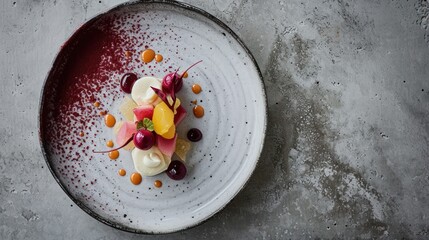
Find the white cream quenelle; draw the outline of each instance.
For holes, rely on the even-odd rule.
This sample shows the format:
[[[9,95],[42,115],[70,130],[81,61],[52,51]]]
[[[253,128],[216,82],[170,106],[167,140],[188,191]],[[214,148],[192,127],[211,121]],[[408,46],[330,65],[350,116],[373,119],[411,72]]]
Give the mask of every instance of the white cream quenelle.
[[[165,171],[168,167],[171,161],[171,158],[162,154],[158,147],[154,146],[148,150],[142,150],[135,147],[132,152],[132,157],[136,171],[145,176],[153,176]]]
[[[131,95],[132,99],[139,105],[146,104],[154,104],[158,99],[158,97],[151,87],[158,88],[156,89],[161,89],[162,85],[161,84],[161,79],[160,79],[153,77],[146,76],[139,79],[135,82],[132,88]]]

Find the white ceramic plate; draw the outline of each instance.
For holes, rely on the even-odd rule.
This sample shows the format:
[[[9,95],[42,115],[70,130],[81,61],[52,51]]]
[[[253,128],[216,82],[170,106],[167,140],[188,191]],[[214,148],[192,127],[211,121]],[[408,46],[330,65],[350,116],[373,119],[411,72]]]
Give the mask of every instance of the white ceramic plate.
[[[241,190],[254,171],[263,146],[266,126],[266,100],[260,72],[251,54],[234,33],[220,21],[202,10],[182,3],[167,1],[151,2],[133,2],[121,5],[92,19],[75,32],[61,49],[46,80],[40,105],[40,136],[42,148],[53,176],[73,201],[89,214],[104,223],[123,230],[140,233],[167,233],[185,229],[197,225],[219,211]],[[161,78],[178,67],[182,69],[199,60],[204,61],[191,70],[179,95],[189,114],[178,130],[180,137],[185,138],[189,128],[196,127],[203,131],[203,140],[193,144],[187,160],[188,173],[184,180],[178,181],[171,180],[164,173],[154,177],[145,177],[138,187],[130,183],[129,176],[134,171],[130,153],[121,149],[118,161],[112,161],[105,155],[91,153],[93,149],[105,149],[105,140],[114,139],[113,130],[105,127],[98,111],[107,110],[120,119],[119,106],[126,95],[119,89],[119,79],[124,73],[135,72],[138,76],[153,75]],[[144,64],[140,61],[139,54],[147,46],[164,55],[164,62]],[[196,99],[205,109],[205,116],[199,120],[193,116],[191,101]],[[201,84],[203,91],[198,95],[192,93],[191,86],[195,83]],[[164,183],[162,188],[153,188],[153,182],[159,179]],[[120,168],[127,169],[127,176],[121,178],[117,173]],[[93,101],[101,101],[101,108],[94,108]],[[123,55],[126,50],[134,55],[129,59]],[[81,131],[85,133],[84,137],[78,136]]]

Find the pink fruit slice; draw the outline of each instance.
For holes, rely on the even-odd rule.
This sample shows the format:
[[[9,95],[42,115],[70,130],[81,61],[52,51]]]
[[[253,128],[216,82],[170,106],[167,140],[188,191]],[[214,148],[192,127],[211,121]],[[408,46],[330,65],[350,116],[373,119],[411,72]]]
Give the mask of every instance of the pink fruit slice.
[[[176,110],[177,112],[174,117],[174,122],[176,126],[180,124],[185,117],[187,113],[185,109],[186,108],[184,108],[180,105]]]
[[[152,119],[154,110],[154,107],[151,105],[142,105],[133,109],[134,114],[136,122],[144,119],[145,118],[147,118]]]
[[[166,139],[158,135],[156,135],[156,143],[159,150],[165,155],[171,157],[175,151],[176,147],[177,134],[171,139]]]
[[[130,121],[127,121],[123,123],[117,134],[116,139],[117,145],[120,146],[126,143],[126,142],[136,131],[136,126],[134,122]]]

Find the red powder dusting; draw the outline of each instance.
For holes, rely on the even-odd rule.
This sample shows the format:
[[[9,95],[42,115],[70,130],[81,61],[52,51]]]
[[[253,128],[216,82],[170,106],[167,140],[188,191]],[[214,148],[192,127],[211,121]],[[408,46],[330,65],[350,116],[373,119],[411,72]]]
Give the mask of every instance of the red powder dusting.
[[[41,120],[41,134],[47,154],[57,156],[53,160],[57,161],[53,166],[66,186],[72,187],[77,190],[80,197],[95,202],[94,196],[96,189],[97,179],[89,178],[91,172],[98,170],[88,168],[90,161],[101,161],[108,156],[96,155],[91,151],[104,146],[104,142],[99,146],[95,145],[99,140],[98,134],[103,131],[102,126],[103,117],[100,113],[106,114],[114,101],[122,101],[124,96],[119,87],[119,77],[128,72],[142,73],[139,77],[145,75],[154,75],[160,77],[159,72],[168,73],[173,66],[166,67],[161,65],[144,66],[140,60],[138,54],[124,56],[125,51],[136,53],[153,46],[156,42],[166,38],[172,39],[172,35],[178,36],[171,28],[155,34],[150,30],[150,25],[144,23],[153,21],[153,18],[145,20],[142,15],[131,14],[109,14],[83,25],[64,45],[53,66],[45,86]],[[103,109],[94,108],[93,102],[103,100]],[[177,47],[169,46],[168,52],[180,52]],[[176,56],[174,62],[168,63],[177,66]],[[85,136],[79,136],[79,132],[85,132]],[[166,55],[165,62],[169,62],[170,58]],[[125,28],[127,22],[134,23]]]

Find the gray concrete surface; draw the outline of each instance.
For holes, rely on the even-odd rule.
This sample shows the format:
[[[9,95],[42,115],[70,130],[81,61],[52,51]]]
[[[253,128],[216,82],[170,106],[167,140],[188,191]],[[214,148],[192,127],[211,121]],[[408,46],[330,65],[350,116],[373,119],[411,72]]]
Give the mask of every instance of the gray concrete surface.
[[[77,27],[96,14],[121,2],[113,0],[79,0],[21,1],[5,0],[0,3],[0,55],[1,82],[0,95],[0,239],[266,239],[339,238],[406,238],[429,239],[429,143],[429,4],[426,0],[360,1],[256,1],[242,0],[186,1],[204,9],[227,23],[243,39],[255,56],[263,72],[268,97],[269,113],[268,134],[260,165],[248,185],[224,210],[202,225],[180,233],[164,236],[141,236],[115,230],[96,221],[74,205],[62,191],[47,169],[39,148],[37,129],[38,100],[43,81],[58,48]]]

